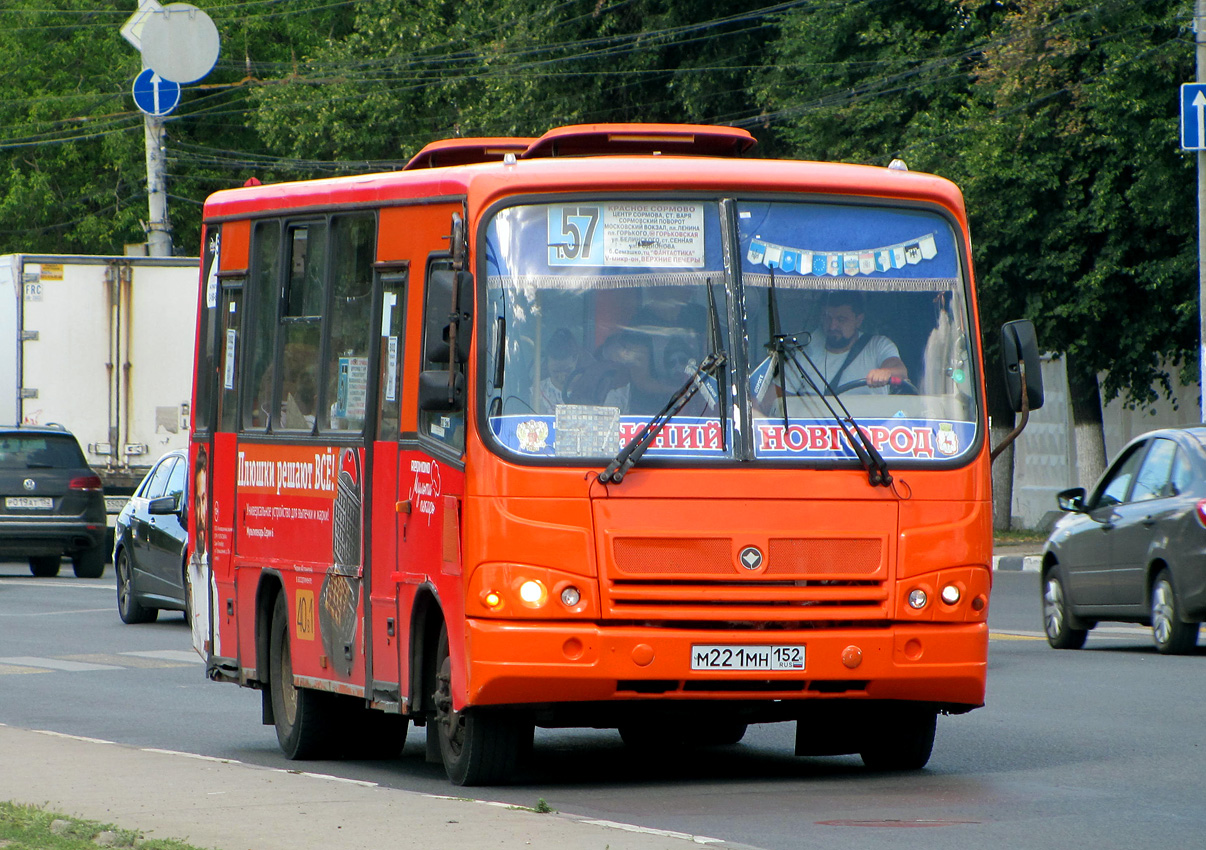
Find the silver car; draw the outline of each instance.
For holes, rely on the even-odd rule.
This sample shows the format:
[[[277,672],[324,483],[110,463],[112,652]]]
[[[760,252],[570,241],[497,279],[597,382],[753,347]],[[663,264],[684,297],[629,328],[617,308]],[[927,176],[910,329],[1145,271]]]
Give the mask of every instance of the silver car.
[[[1066,515],[1058,520],[1045,545],[1042,560],[1042,592],[1045,629],[1050,646],[1063,649],[1082,648],[1089,632],[1101,620],[1151,625],[1157,650],[1166,654],[1190,653],[1197,644],[1200,623],[1206,619],[1206,426],[1153,431],[1139,436],[1126,445],[1089,494],[1081,487],[1062,491],[1057,498]]]

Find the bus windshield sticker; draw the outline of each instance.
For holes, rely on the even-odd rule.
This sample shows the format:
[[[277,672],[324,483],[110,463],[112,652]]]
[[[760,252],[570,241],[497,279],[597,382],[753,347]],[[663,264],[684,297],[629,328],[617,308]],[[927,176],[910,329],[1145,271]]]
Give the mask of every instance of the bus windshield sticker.
[[[627,202],[615,201],[590,204],[562,204],[548,206],[548,265],[552,267],[569,266],[663,268],[701,268],[705,266],[704,205],[697,203],[667,202]]]
[[[610,458],[648,422],[649,417],[621,416],[615,407],[579,405],[557,405],[555,415],[522,414],[490,417],[490,425],[495,438],[508,449],[529,456]],[[667,423],[649,448],[648,456],[671,458],[722,458],[727,455],[719,418],[685,417],[680,415]]]
[[[976,423],[961,421],[938,421],[902,418],[874,419],[859,416],[858,425],[885,459],[940,460],[956,457],[970,448],[976,433]],[[755,452],[759,459],[839,459],[856,457],[840,427],[831,419],[791,419],[785,428],[782,418],[760,418],[754,420]]]
[[[557,456],[582,457],[605,455],[614,449],[614,440],[620,426],[620,408],[610,406],[557,404],[555,408],[554,424],[552,428],[554,452]],[[539,422],[535,430],[541,431]]]

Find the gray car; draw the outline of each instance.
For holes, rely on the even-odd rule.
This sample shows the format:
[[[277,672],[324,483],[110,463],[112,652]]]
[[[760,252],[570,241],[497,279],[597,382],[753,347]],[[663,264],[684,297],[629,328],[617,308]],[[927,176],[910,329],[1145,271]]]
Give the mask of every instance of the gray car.
[[[1057,522],[1044,547],[1042,562],[1042,592],[1045,629],[1049,643],[1055,648],[1072,649],[1083,647],[1089,630],[1103,620],[1151,625],[1157,650],[1166,654],[1188,653],[1197,645],[1199,625],[1206,617],[1206,426],[1150,431],[1127,444],[1090,493],[1079,487],[1059,493],[1059,507],[1068,513]]]
[[[32,575],[51,578],[59,573],[62,556],[71,557],[76,577],[100,578],[105,568],[106,513],[101,480],[90,467],[74,436],[61,427],[17,426],[0,428],[0,560],[28,559]]]

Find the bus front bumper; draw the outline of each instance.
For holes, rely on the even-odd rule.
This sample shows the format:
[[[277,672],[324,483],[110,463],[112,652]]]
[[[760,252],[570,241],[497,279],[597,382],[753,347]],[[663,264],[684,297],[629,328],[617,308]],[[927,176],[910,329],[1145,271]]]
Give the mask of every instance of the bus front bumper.
[[[542,623],[472,619],[466,622],[467,654],[471,659],[467,705],[522,705],[642,699],[683,699],[796,700],[820,698],[923,701],[965,709],[984,703],[988,639],[987,623],[897,624],[890,628],[743,631],[739,633],[646,627],[610,627],[589,623]],[[721,663],[744,657],[763,658],[776,647],[788,649],[777,656],[792,662],[793,648],[803,647],[803,667],[771,670],[693,669],[693,657],[719,646],[709,657]]]

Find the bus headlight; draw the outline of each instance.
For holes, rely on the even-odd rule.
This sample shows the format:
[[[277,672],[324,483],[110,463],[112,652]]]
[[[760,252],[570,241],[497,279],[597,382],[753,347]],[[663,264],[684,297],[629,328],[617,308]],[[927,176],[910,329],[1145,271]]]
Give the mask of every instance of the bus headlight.
[[[466,600],[466,609],[469,616],[558,618],[597,618],[599,614],[598,592],[594,581],[583,576],[548,568],[514,563],[487,563],[479,566],[471,575]]]
[[[952,606],[958,603],[961,598],[961,593],[959,588],[953,584],[948,584],[941,589],[941,598],[944,603]]]
[[[908,603],[910,607],[916,610],[920,610],[924,608],[928,601],[928,597],[925,591],[919,588],[911,590],[908,596]]]
[[[518,594],[522,602],[529,607],[538,608],[544,605],[548,597],[547,591],[544,585],[538,580],[528,580],[519,585]]]

